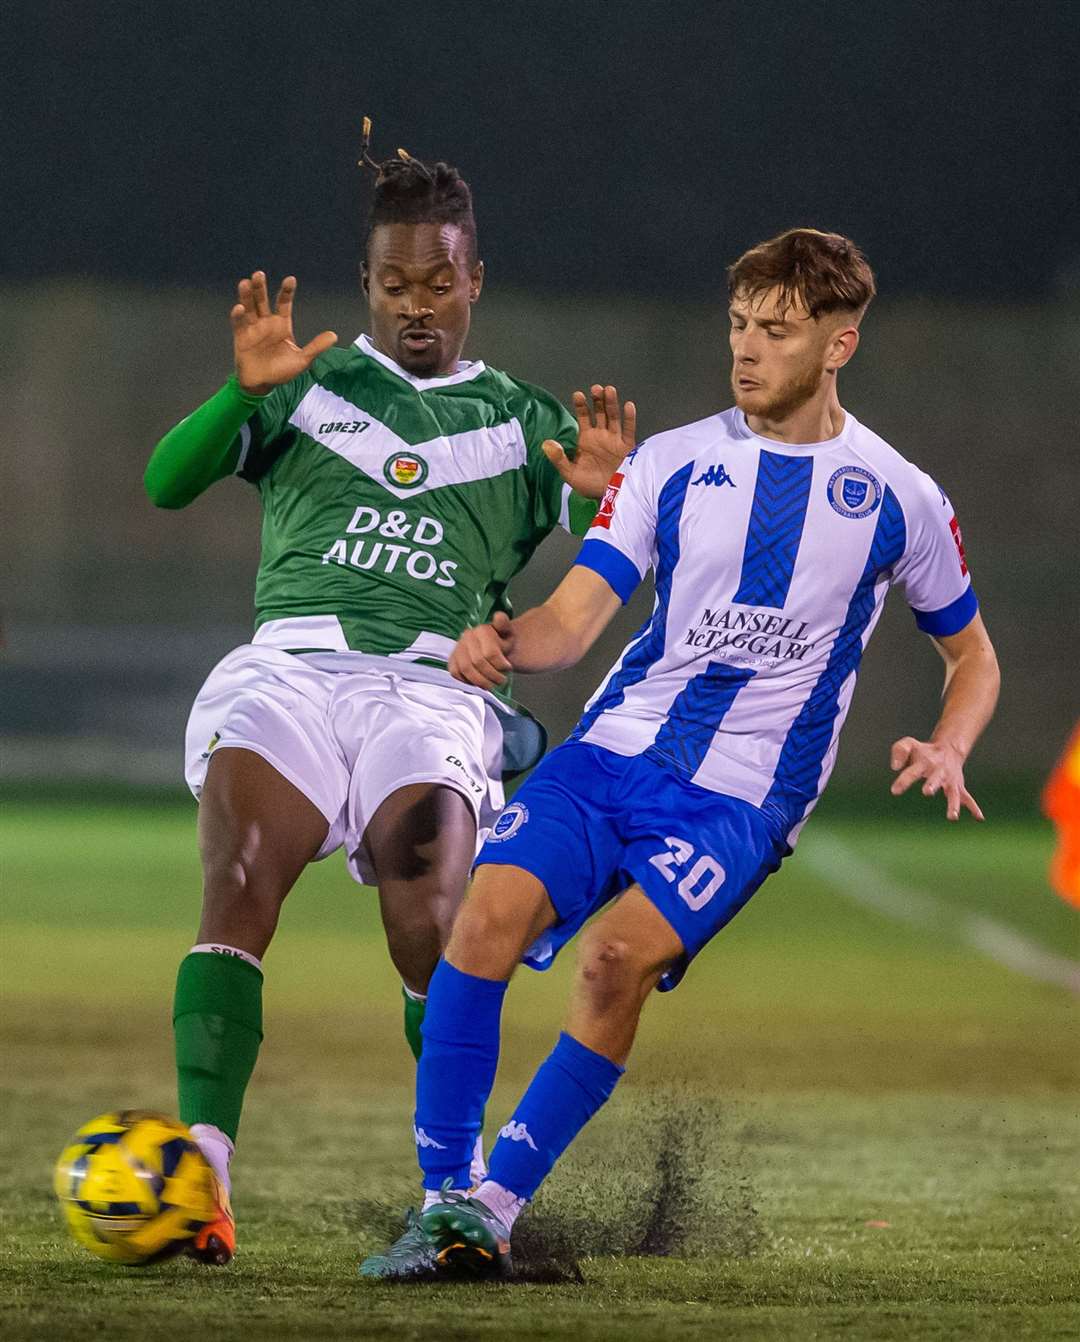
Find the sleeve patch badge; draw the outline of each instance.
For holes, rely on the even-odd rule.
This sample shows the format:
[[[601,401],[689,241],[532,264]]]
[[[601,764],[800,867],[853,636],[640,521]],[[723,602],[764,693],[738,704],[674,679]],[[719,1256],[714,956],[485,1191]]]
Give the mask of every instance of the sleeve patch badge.
[[[958,553],[961,571],[962,575],[967,576],[968,570],[964,546],[960,527],[956,516],[954,515],[951,519],[949,524],[951,533]]]
[[[599,508],[592,525],[594,527],[610,528],[611,521],[613,517],[617,496],[624,479],[623,472],[615,472],[608,483]]]

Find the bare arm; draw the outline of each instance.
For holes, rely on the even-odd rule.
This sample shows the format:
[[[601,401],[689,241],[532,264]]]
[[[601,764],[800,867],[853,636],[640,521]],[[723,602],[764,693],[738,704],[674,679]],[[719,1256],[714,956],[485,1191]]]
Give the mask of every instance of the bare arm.
[[[946,665],[942,712],[927,743],[908,736],[896,741],[891,748],[890,767],[899,773],[891,787],[892,795],[904,794],[917,779],[924,779],[922,793],[929,798],[944,790],[948,820],[956,821],[963,806],[978,820],[984,819],[982,811],[964,785],[963,766],[974,745],[991,718],[998,699],[1000,677],[996,656],[980,614],[959,633],[933,640]]]
[[[575,664],[595,641],[622,604],[620,598],[602,577],[586,567],[574,566],[548,601],[511,621],[502,611],[495,615],[492,623],[465,630],[447,663],[452,675],[467,683],[490,689],[503,684],[510,670],[530,672],[564,668]]]

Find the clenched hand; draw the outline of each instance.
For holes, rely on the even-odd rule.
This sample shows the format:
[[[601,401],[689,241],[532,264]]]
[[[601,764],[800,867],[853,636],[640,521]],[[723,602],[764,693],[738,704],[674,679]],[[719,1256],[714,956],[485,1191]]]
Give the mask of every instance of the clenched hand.
[[[512,666],[510,659],[514,640],[509,616],[504,612],[498,611],[493,615],[491,623],[470,628],[464,631],[449,658],[448,668],[452,676],[464,682],[490,690],[505,683]]]

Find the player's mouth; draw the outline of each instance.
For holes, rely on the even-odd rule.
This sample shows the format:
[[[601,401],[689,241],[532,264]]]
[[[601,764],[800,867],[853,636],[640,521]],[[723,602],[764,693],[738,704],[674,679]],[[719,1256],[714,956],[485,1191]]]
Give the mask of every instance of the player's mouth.
[[[741,390],[751,390],[759,388],[761,384],[756,380],[743,376],[739,376],[736,380],[737,387]]]
[[[438,338],[436,332],[426,329],[413,329],[403,331],[401,337],[401,343],[409,351],[415,353],[423,353],[433,348]]]

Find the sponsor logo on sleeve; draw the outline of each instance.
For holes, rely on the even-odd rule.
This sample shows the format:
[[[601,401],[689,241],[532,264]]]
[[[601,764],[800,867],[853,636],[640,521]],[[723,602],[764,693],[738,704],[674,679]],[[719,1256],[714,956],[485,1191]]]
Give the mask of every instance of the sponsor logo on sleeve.
[[[613,517],[617,496],[624,479],[622,471],[613,474],[607,486],[592,526],[597,527],[609,528]]]
[[[957,550],[962,575],[967,577],[968,571],[964,546],[960,527],[957,518],[954,514],[949,523],[950,530]]]
[[[881,485],[871,473],[863,468],[853,465],[840,468],[832,474],[828,482],[827,491],[830,506],[841,516],[853,519],[860,519],[871,515],[879,506],[883,493]]]

